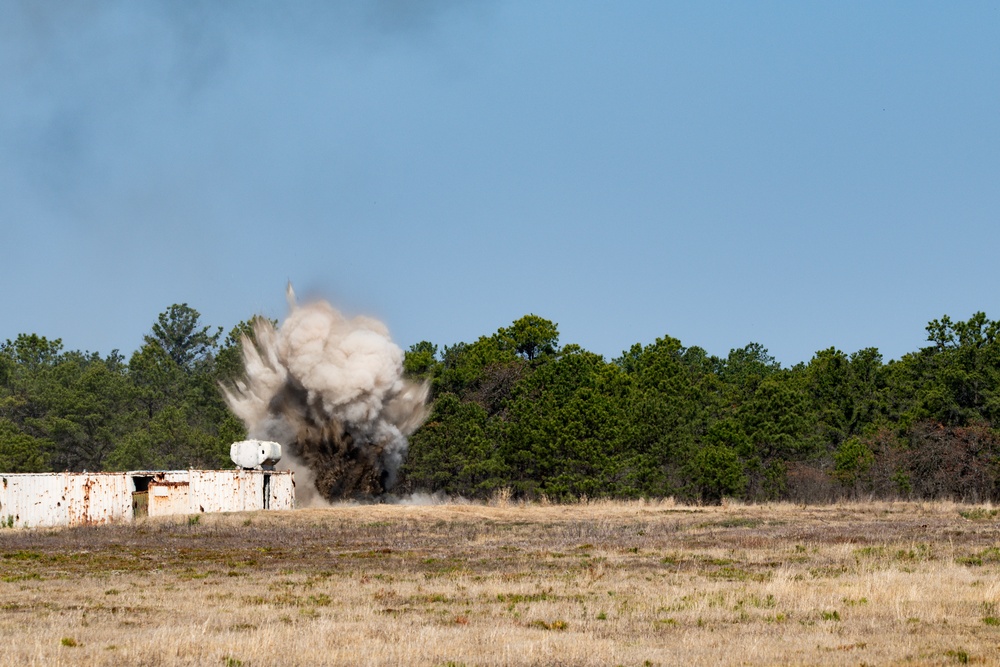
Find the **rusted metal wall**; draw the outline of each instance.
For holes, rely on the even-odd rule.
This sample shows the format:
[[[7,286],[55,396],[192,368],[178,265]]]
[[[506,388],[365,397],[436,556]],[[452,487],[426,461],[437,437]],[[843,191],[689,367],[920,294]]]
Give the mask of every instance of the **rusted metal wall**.
[[[67,525],[85,525],[105,523],[131,518],[131,482],[122,474],[81,474],[63,473],[66,477],[65,490],[61,504],[67,508]]]
[[[266,509],[292,509],[294,505],[294,486],[291,473],[253,470],[211,471],[193,470],[157,473],[150,485],[149,515],[190,514],[205,512],[219,512],[248,511]],[[265,495],[265,484],[268,488]]]
[[[211,471],[192,471],[191,478],[193,512],[218,512],[235,511],[235,508],[244,508],[249,511],[263,509],[263,486],[261,471],[238,470],[223,479],[214,476]]]
[[[192,510],[190,498],[190,484],[188,471],[179,471],[156,475],[149,485],[148,516],[158,516],[194,513],[198,510]]]
[[[295,488],[294,479],[292,474],[271,474],[268,482],[269,499],[267,509],[274,510],[287,510],[294,509],[295,495]]]
[[[292,473],[254,470],[189,471],[137,471],[122,473],[56,473],[0,475],[0,525],[7,527],[75,526],[133,519],[134,507],[140,507],[150,516],[273,509],[292,509],[294,505],[294,484]],[[141,498],[141,502],[134,505],[133,498]]]
[[[28,527],[66,525],[69,521],[68,504],[66,489],[69,477],[67,473],[50,473],[46,474],[21,474],[0,476],[0,521],[6,527]]]

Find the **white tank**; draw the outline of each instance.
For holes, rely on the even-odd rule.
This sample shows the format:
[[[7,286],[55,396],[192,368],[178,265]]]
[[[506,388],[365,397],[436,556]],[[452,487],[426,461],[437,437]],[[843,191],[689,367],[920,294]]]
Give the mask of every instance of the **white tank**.
[[[248,469],[259,468],[272,468],[281,459],[281,445],[276,442],[256,440],[247,440],[233,443],[230,449],[230,457],[237,466]]]

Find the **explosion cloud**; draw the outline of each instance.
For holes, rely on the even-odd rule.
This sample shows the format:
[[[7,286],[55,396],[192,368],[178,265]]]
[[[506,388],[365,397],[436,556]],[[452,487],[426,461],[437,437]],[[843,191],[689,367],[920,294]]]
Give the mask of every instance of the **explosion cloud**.
[[[283,461],[298,472],[301,501],[309,505],[311,486],[326,500],[379,496],[393,487],[408,447],[407,439],[427,416],[428,385],[415,384],[402,377],[403,352],[391,339],[383,323],[368,317],[346,318],[324,300],[298,305],[291,284],[288,288],[290,314],[278,329],[261,317],[254,322],[254,341],[245,336],[242,341],[246,375],[232,387],[222,387],[225,398],[232,411],[246,424],[251,438],[276,441],[283,445]]]

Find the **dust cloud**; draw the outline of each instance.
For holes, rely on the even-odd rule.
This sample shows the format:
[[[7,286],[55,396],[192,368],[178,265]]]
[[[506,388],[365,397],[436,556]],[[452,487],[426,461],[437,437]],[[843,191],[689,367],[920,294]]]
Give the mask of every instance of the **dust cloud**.
[[[280,466],[296,470],[298,503],[304,506],[351,499],[368,499],[382,496],[394,486],[408,447],[408,438],[426,418],[429,386],[408,381],[402,377],[403,351],[393,343],[384,324],[369,317],[347,318],[325,301],[298,304],[290,284],[287,292],[290,309],[287,319],[277,328],[261,317],[254,322],[254,339],[242,337],[245,378],[222,390],[229,407],[247,426],[250,438],[277,441],[284,447]]]

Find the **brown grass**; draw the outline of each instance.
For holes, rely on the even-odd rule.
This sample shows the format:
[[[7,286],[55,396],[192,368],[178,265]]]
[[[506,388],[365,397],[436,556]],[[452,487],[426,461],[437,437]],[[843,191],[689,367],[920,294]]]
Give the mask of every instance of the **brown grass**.
[[[292,512],[216,515],[79,529],[0,531],[0,663],[7,665],[451,665],[929,665],[996,664],[1000,653],[1000,512],[991,507],[938,503],[871,503],[802,508],[789,505],[686,507],[669,502],[518,506],[501,499],[492,505],[350,506]]]

